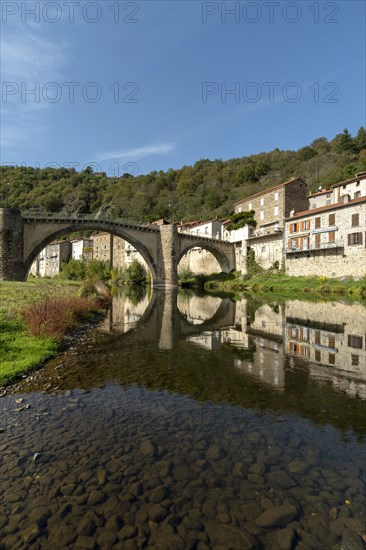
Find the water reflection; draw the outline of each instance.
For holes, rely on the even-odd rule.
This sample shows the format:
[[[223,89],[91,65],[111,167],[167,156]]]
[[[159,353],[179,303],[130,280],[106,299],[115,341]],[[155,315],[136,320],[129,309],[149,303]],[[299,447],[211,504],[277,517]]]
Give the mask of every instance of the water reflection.
[[[366,309],[359,305],[291,301],[281,304],[180,295],[171,292],[148,295],[116,295],[107,319],[83,342],[12,388],[0,401],[1,465],[0,548],[110,548],[205,549],[362,548],[365,525],[366,408],[365,403],[366,365]]]

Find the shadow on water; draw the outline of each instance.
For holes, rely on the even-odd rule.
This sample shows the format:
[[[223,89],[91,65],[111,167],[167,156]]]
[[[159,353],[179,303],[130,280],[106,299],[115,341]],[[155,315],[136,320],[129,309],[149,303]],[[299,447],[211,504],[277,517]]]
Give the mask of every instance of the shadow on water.
[[[238,406],[278,415],[292,415],[309,419],[320,425],[330,424],[345,432],[349,429],[360,435],[366,435],[366,343],[363,328],[366,324],[366,309],[359,304],[325,303],[290,301],[283,304],[256,303],[246,299],[234,302],[226,298],[171,292],[148,294],[144,289],[130,290],[118,289],[115,294],[112,306],[105,320],[87,340],[58,360],[51,362],[41,374],[23,383],[17,388],[17,392],[68,390],[79,388],[87,391],[113,382],[122,385],[139,385],[155,391],[166,391],[192,397],[197,401]]]

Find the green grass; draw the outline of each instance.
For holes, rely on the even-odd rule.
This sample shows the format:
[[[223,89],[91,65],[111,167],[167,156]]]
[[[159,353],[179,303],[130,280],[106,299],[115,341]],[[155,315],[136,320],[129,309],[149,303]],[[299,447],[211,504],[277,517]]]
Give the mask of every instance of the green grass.
[[[242,276],[239,272],[214,274],[209,276],[196,276],[194,284],[201,287],[210,292],[226,292],[237,295],[245,293],[267,296],[270,299],[276,298],[289,299],[293,299],[297,297],[312,299],[341,299],[366,300],[366,277],[358,281],[351,278],[344,280],[334,279],[323,277],[291,277],[279,272],[262,270],[257,272]]]
[[[0,282],[0,386],[4,386],[22,374],[36,367],[56,354],[60,345],[51,338],[38,338],[29,335],[25,324],[21,318],[21,312],[24,307],[32,302],[41,300],[50,295],[77,294],[80,284],[67,281],[44,279],[31,279],[26,283],[10,282]]]
[[[18,376],[35,367],[47,359],[55,355],[58,348],[57,343],[49,339],[42,339],[33,337],[28,335],[23,325],[19,322],[0,319],[0,355],[1,359],[0,366],[0,385],[5,385]]]

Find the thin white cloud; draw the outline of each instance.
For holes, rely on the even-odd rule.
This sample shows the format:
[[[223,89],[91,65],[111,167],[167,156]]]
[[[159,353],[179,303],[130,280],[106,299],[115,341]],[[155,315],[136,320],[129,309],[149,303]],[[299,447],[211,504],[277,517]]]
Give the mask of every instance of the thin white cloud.
[[[147,146],[130,149],[124,149],[124,150],[101,153],[97,155],[97,160],[102,161],[102,160],[121,159],[141,159],[153,155],[161,155],[169,153],[175,149],[175,143],[166,143],[164,144],[155,144]]]
[[[2,24],[1,51],[1,75],[3,90],[3,95],[1,105],[1,138],[2,156],[17,154],[24,149],[26,143],[28,151],[31,146],[38,146],[47,134],[49,110],[53,108],[54,104],[43,100],[42,93],[42,86],[50,82],[60,82],[62,78],[60,70],[67,62],[66,47],[62,44],[44,33],[40,24],[35,26],[16,23]],[[36,95],[28,94],[22,97],[21,90],[39,90]]]

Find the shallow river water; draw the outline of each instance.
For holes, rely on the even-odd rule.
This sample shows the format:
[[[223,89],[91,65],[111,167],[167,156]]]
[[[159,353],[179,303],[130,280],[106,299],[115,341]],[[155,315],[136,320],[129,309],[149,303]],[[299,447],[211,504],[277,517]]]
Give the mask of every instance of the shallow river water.
[[[355,550],[366,548],[366,309],[358,304],[293,301],[271,304],[250,299],[236,302],[214,297],[170,293],[115,297],[111,311],[99,327],[54,361],[0,395],[0,549],[36,548],[205,549],[326,549]]]

